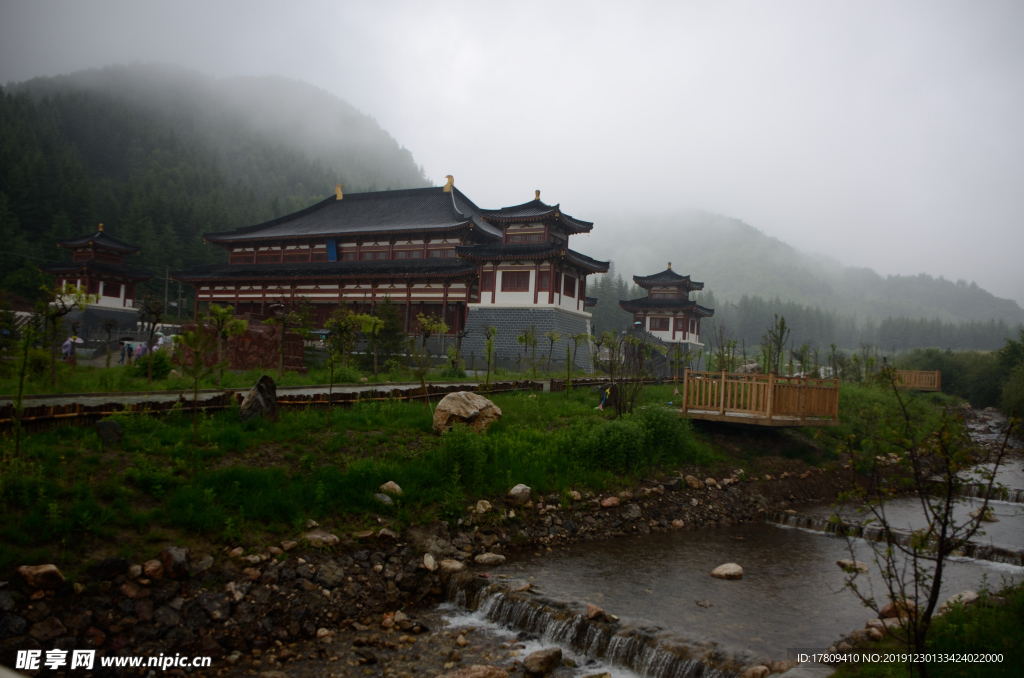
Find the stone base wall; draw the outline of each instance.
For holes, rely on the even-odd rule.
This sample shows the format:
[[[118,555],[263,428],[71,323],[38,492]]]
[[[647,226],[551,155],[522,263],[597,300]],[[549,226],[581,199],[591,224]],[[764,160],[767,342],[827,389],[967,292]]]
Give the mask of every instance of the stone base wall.
[[[550,331],[560,332],[562,338],[555,344],[551,353],[553,370],[556,363],[564,368],[567,344],[572,351],[573,345],[571,337],[575,334],[590,334],[591,328],[589,315],[583,315],[557,308],[512,308],[504,307],[488,308],[470,306],[466,327],[470,330],[462,344],[462,355],[468,367],[472,353],[477,369],[482,369],[486,359],[484,329],[493,326],[498,330],[495,339],[495,354],[497,362],[503,366],[514,367],[516,361],[523,356],[524,348],[518,341],[518,337],[525,331],[535,328],[537,339],[537,357],[542,371],[546,365],[551,342],[543,335]],[[585,342],[580,341],[576,354],[576,367],[590,373],[592,369],[589,350]],[[521,370],[528,369],[528,365],[524,362],[517,367]]]

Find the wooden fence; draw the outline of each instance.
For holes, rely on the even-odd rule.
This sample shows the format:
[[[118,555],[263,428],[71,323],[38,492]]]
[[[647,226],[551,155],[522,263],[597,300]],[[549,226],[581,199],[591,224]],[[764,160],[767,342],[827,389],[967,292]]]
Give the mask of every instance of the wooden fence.
[[[682,413],[692,418],[772,426],[838,425],[839,380],[835,379],[820,379],[778,376],[773,373],[767,375],[693,371],[685,369],[682,387]]]
[[[903,389],[921,391],[941,391],[941,371],[896,370],[897,387]]]

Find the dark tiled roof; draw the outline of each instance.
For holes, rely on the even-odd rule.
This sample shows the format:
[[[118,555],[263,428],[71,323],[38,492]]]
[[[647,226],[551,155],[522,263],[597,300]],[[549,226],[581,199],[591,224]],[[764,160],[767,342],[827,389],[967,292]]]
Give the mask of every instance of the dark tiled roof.
[[[630,312],[684,312],[701,317],[709,317],[714,314],[714,310],[700,306],[694,302],[680,299],[652,299],[646,297],[632,300],[619,300],[619,306],[624,310]]]
[[[48,273],[56,275],[68,275],[85,271],[106,275],[133,279],[140,281],[150,280],[154,277],[151,273],[128,267],[94,260],[86,260],[88,261],[61,263],[47,263],[40,265],[40,269]]]
[[[548,205],[539,200],[539,198],[529,202],[496,210],[482,210],[483,217],[489,220],[506,223],[510,222],[533,221],[541,221],[545,219],[558,219],[570,232],[590,232],[594,223],[576,219],[560,211],[560,205]]]
[[[477,273],[477,265],[458,259],[423,259],[413,260],[361,261],[233,265],[214,264],[172,273],[171,278],[188,282],[211,281],[231,281],[254,280],[271,278],[316,279],[410,278],[421,277],[458,277]]]
[[[85,247],[91,244],[98,248],[116,251],[125,254],[130,254],[139,252],[142,248],[130,244],[113,237],[102,231],[97,231],[93,233],[67,239],[61,239],[56,241],[58,246],[73,249]]]
[[[501,238],[501,230],[482,219],[480,209],[456,189],[446,193],[441,187],[345,194],[340,202],[333,196],[302,210],[265,223],[238,229],[234,231],[203,234],[206,240],[217,243],[240,242],[258,240],[279,240],[317,236],[334,236],[409,233],[420,231],[453,231],[471,226],[491,238]]]
[[[585,296],[585,307],[595,307],[599,300],[595,297]]]
[[[682,285],[687,287],[691,290],[700,290],[704,288],[704,283],[691,281],[689,276],[681,276],[669,268],[664,271],[648,276],[633,276],[634,282],[639,286],[645,288],[658,285],[665,285],[669,286]]]
[[[492,244],[469,246],[456,246],[456,251],[459,256],[473,261],[482,261],[533,260],[552,257],[563,257],[570,262],[593,273],[606,272],[609,266],[608,262],[599,261],[555,243],[545,243],[513,244],[496,243]]]

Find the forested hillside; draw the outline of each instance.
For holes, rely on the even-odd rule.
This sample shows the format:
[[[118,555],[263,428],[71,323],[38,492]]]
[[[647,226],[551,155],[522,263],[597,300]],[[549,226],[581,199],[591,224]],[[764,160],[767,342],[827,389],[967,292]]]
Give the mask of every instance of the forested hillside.
[[[758,296],[766,300],[781,299],[856,320],[860,324],[871,318],[877,323],[890,316],[958,323],[968,321],[987,323],[990,319],[1014,325],[1024,322],[1024,311],[1014,300],[998,298],[975,284],[922,275],[884,277],[869,269],[845,267],[830,259],[805,254],[798,250],[804,243],[785,244],[736,219],[695,211],[666,216],[595,216],[596,226],[588,242],[588,253],[598,258],[613,257],[627,281],[634,274],[646,275],[664,269],[667,261],[672,261],[674,269],[706,284],[719,300],[739,303],[744,296]],[[624,238],[624,232],[638,236]]]
[[[44,279],[33,270],[33,264],[66,256],[52,245],[55,239],[93,230],[99,222],[114,236],[142,246],[142,253],[131,258],[132,265],[158,272],[213,261],[223,253],[202,243],[201,232],[228,229],[259,222],[304,207],[330,194],[337,182],[354,192],[430,185],[410,154],[368,117],[346,103],[308,85],[280,78],[214,78],[172,67],[135,64],[16,84],[0,91],[0,280],[5,289],[28,297]],[[162,279],[149,283],[154,291],[163,289]]]

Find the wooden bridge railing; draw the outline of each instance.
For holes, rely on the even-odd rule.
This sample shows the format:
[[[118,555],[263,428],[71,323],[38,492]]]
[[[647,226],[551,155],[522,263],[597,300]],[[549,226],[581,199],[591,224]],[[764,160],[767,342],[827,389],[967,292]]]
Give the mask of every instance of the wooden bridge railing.
[[[692,371],[688,369],[683,372],[682,413],[695,410],[724,417],[730,414],[740,417],[771,420],[775,417],[792,419],[821,418],[834,420],[838,418],[839,379],[821,379],[777,376],[773,373],[767,375]]]
[[[904,389],[923,391],[941,391],[941,371],[896,370],[897,386]]]

